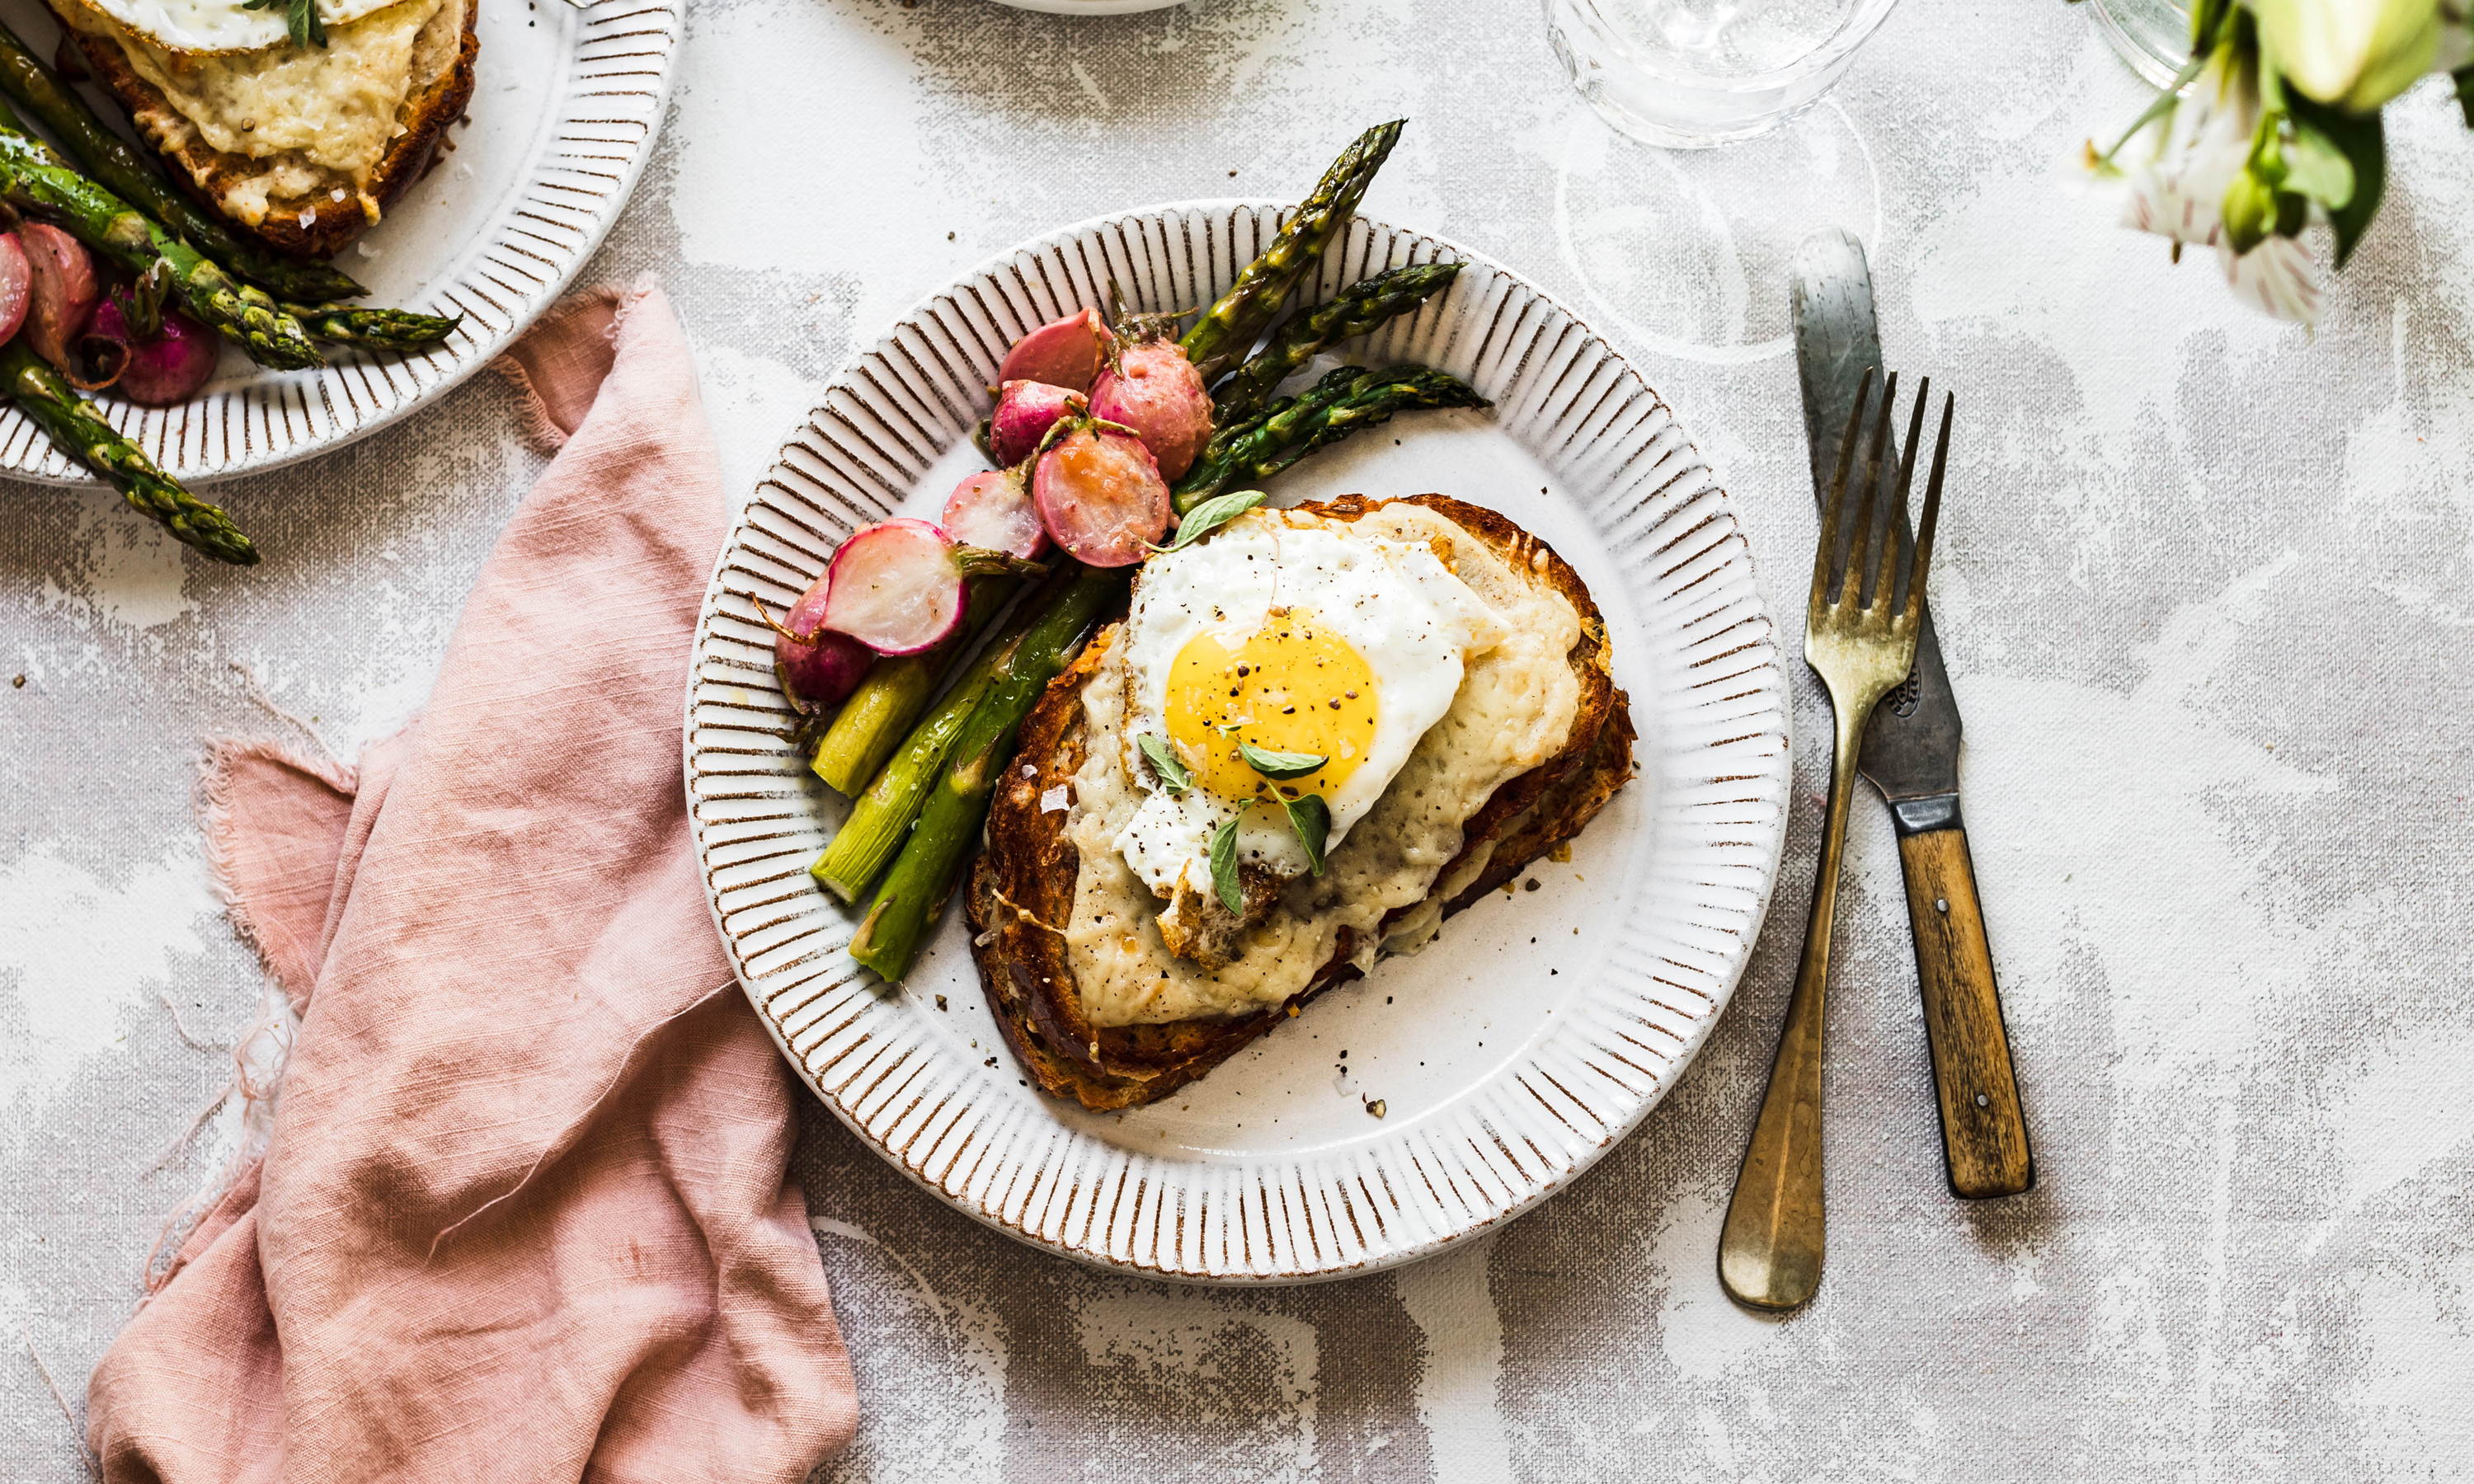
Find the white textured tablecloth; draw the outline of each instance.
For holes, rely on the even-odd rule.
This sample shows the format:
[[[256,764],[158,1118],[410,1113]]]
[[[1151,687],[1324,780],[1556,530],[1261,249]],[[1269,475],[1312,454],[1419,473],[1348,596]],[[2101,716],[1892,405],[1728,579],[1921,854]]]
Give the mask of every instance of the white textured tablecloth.
[[[1828,707],[1798,663],[1798,808],[1772,923],[1711,1045],[1641,1132],[1538,1212],[1435,1263],[1325,1288],[1228,1294],[1108,1278],[1037,1255],[951,1213],[812,1109],[801,1157],[866,1416],[836,1479],[1806,1480],[2444,1479],[2474,1476],[2474,872],[2463,850],[2474,698],[2462,659],[2474,610],[2474,143],[2436,90],[2392,108],[2390,198],[2313,337],[2238,310],[2198,259],[2177,270],[2088,193],[2075,155],[2143,106],[2143,89],[2061,0],[1907,0],[1827,106],[1781,138],[1706,156],[1664,157],[1611,136],[1562,84],[1535,7],[1509,0],[1215,0],[1122,20],[1068,21],[958,0],[698,0],[674,114],[594,276],[660,271],[696,341],[733,489],[748,487],[836,365],[916,297],[1021,236],[1121,205],[1207,195],[1296,196],[1357,127],[1404,112],[1414,123],[1366,209],[1450,236],[1536,276],[1636,356],[1731,488],[1788,632],[1796,630],[1813,520],[1778,259],[1802,226],[1844,220],[1870,243],[1888,358],[1959,393],[1958,438],[1934,599],[1968,732],[1966,808],[2043,1182],[2030,1197],[1971,1208],[1946,1195],[1892,833],[1869,801],[1856,809],[1833,995],[1829,1280],[1809,1311],[1780,1324],[1733,1309],[1714,1283],[1712,1245],[1792,975],[1814,849]],[[187,795],[200,734],[273,727],[243,671],[344,753],[395,728],[424,694],[460,599],[506,514],[537,470],[497,385],[478,381],[409,423],[306,467],[218,490],[270,558],[250,573],[199,562],[103,494],[0,486],[0,1476],[66,1482],[84,1467],[35,1355],[76,1407],[87,1370],[128,1312],[160,1216],[211,1172],[237,1134],[230,1109],[157,1162],[224,1081],[258,976],[210,898]]]

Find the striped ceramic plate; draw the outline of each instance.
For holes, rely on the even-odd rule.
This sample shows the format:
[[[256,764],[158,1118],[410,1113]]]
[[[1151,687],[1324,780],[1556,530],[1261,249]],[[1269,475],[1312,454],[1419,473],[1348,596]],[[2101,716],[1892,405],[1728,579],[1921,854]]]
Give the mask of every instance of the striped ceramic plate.
[[[268,469],[342,445],[384,426],[446,392],[492,359],[559,296],[601,241],[637,181],[667,107],[685,22],[680,0],[596,0],[589,5],[476,0],[479,53],[469,124],[451,128],[436,166],[337,264],[372,289],[371,302],[466,316],[461,330],[421,356],[369,356],[329,349],[331,364],[315,371],[277,372],[257,368],[230,347],[206,390],[176,408],[146,409],[104,395],[96,404],[109,420],[179,478],[200,480]],[[0,410],[0,473],[50,483],[91,483],[20,412]],[[0,16],[22,35],[48,36],[57,29],[40,0],[0,0]]]
[[[1655,392],[1585,323],[1511,272],[1428,235],[1360,220],[1327,256],[1315,297],[1390,264],[1454,258],[1469,262],[1447,296],[1348,350],[1371,364],[1419,360],[1470,379],[1495,405],[1487,412],[1414,414],[1318,456],[1273,487],[1280,494],[1444,492],[1499,508],[1567,556],[1602,605],[1639,730],[1639,777],[1558,861],[1453,920],[1426,952],[1378,965],[1169,1101],[1122,1114],[1091,1115],[1025,1086],[982,996],[956,913],[905,986],[883,985],[844,954],[855,921],[805,874],[844,807],[803,770],[770,670],[770,638],[750,599],[787,608],[851,530],[897,512],[930,515],[977,456],[967,440],[1005,346],[1031,325],[1104,299],[1111,277],[1147,310],[1208,302],[1275,229],[1274,207],[1211,202],[1088,222],[1027,244],[923,304],[846,369],[756,491],[720,558],[698,631],[686,748],[687,786],[714,913],[746,990],[791,1064],[854,1131],[939,1197],[1024,1240],[1088,1262],[1194,1281],[1287,1281],[1344,1276],[1408,1260],[1527,1209],[1586,1167],[1648,1113],[1701,1044],[1737,982],[1770,898],[1788,807],[1788,706],[1771,622],[1729,501]]]

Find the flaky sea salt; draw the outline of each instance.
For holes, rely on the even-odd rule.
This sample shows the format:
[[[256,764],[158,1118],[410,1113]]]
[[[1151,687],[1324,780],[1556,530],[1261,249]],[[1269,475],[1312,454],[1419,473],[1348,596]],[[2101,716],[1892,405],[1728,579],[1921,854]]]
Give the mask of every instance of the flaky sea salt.
[[[1069,793],[1067,785],[1060,783],[1043,792],[1040,799],[1042,813],[1065,811],[1069,806]]]

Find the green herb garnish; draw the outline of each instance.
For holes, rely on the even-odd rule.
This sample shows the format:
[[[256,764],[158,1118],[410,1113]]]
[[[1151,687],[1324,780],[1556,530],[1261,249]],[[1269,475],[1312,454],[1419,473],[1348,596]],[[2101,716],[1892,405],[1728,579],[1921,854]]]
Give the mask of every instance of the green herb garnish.
[[[1183,516],[1174,539],[1166,545],[1151,547],[1154,552],[1167,553],[1182,549],[1262,502],[1268,496],[1261,491],[1242,491],[1223,494],[1203,502]]]
[[[1167,739],[1156,734],[1145,733],[1137,737],[1138,748],[1151,766],[1164,791],[1174,798],[1183,795],[1191,788],[1191,775]]]
[[[1324,799],[1320,794],[1308,794],[1298,799],[1282,801],[1290,821],[1305,850],[1313,875],[1320,876],[1325,874],[1324,845],[1330,828],[1330,815]]]
[[[1240,740],[1240,756],[1257,773],[1268,778],[1285,780],[1305,777],[1322,768],[1328,759],[1321,754],[1269,751]]]
[[[1216,829],[1210,843],[1209,858],[1216,894],[1221,902],[1231,914],[1243,916],[1245,904],[1244,895],[1236,861],[1236,840],[1240,819],[1232,817]]]
[[[242,9],[252,11],[270,11],[280,9],[284,11],[287,36],[294,46],[304,48],[314,46],[322,48],[327,46],[327,36],[315,0],[242,0]]]

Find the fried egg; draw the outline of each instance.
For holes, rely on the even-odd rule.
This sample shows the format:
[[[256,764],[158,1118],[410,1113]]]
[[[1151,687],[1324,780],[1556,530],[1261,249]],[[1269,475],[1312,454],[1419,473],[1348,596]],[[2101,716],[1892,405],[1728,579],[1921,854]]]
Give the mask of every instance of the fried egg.
[[[253,10],[245,8],[241,0],[78,0],[169,52],[189,54],[220,54],[260,51],[287,42],[285,6]],[[318,14],[327,28],[338,27],[386,8],[398,0],[317,0]]]
[[[1150,791],[1114,843],[1128,867],[1157,897],[1170,898],[1179,882],[1209,896],[1212,837],[1228,819],[1238,819],[1237,860],[1287,878],[1307,874],[1312,863],[1287,805],[1312,794],[1328,809],[1327,854],[1382,796],[1424,734],[1449,711],[1468,658],[1503,641],[1504,622],[1453,573],[1433,540],[1400,541],[1358,533],[1350,522],[1302,512],[1256,510],[1192,546],[1150,558],[1140,574],[1120,644],[1128,682],[1122,739],[1128,775]],[[1165,742],[1187,776],[1180,790],[1145,756],[1146,737]],[[1295,763],[1269,776],[1257,766],[1269,753],[1321,759],[1301,774]]]

